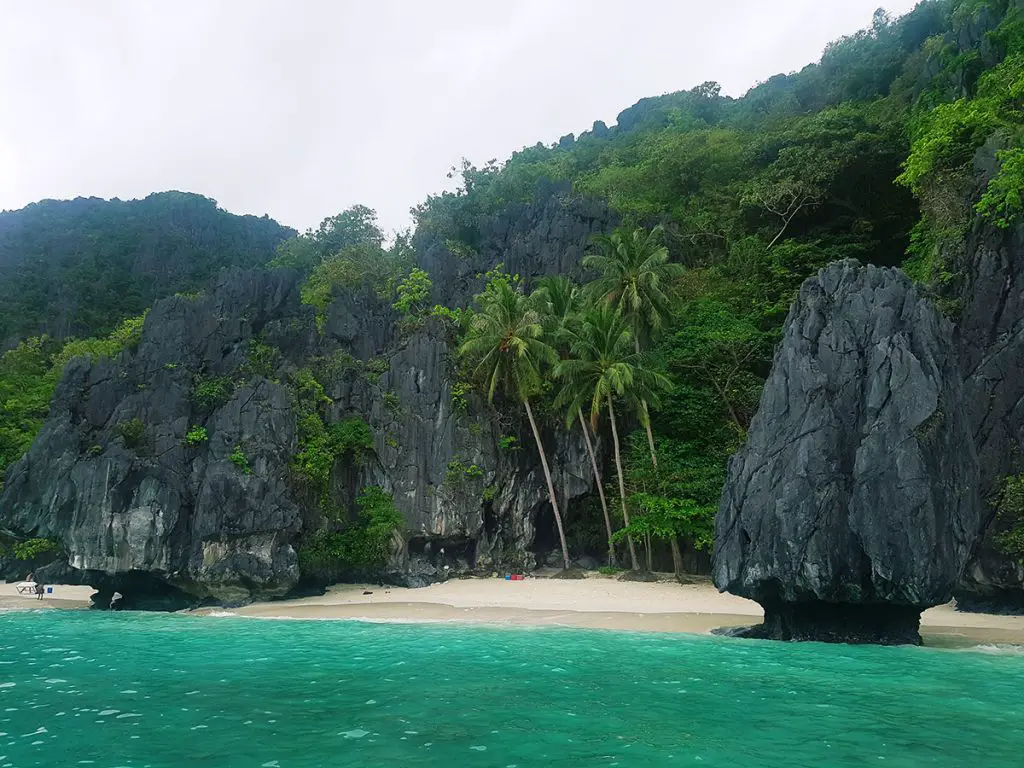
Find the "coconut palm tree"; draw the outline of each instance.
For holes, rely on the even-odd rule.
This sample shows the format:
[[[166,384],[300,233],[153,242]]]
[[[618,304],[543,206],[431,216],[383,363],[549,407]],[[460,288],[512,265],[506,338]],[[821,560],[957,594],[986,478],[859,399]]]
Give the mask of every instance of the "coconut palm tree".
[[[563,405],[587,405],[591,426],[595,428],[602,411],[606,405],[612,430],[614,455],[617,472],[621,507],[625,526],[630,526],[615,406],[616,399],[629,405],[644,400],[657,403],[658,393],[671,384],[666,377],[650,368],[641,354],[636,352],[631,330],[617,310],[605,303],[583,313],[578,328],[573,331],[569,358],[558,362],[554,374],[566,383],[556,401]],[[635,546],[631,536],[627,536],[632,569],[639,569]]]
[[[541,278],[535,295],[542,312],[545,331],[557,346],[561,359],[567,358],[575,327],[578,325],[578,314],[582,308],[582,291],[567,277],[556,276]],[[608,545],[608,566],[614,566],[616,562],[612,526],[601,475],[591,437],[591,429],[584,417],[582,407],[586,398],[585,393],[570,392],[573,383],[567,381],[563,385],[560,401],[568,404],[566,428],[571,430],[573,420],[578,420],[585,442],[605,522]]]
[[[586,287],[595,299],[615,308],[630,328],[635,352],[639,355],[643,346],[657,334],[671,313],[671,284],[683,271],[682,265],[670,262],[668,250],[662,243],[663,228],[659,226],[648,232],[641,229],[617,230],[611,234],[594,238],[595,251],[584,258],[583,265],[596,271],[601,275]],[[652,465],[657,469],[657,459],[649,415],[648,399],[640,398],[639,417],[646,431]]]
[[[480,309],[474,316],[466,338],[458,351],[470,364],[473,379],[481,385],[492,403],[496,394],[521,402],[526,412],[539,453],[560,540],[565,568],[569,568],[569,559],[563,524],[546,455],[529,399],[540,390],[542,369],[557,362],[556,351],[543,340],[543,327],[533,301],[519,290],[509,278],[503,277],[492,281],[478,299]]]

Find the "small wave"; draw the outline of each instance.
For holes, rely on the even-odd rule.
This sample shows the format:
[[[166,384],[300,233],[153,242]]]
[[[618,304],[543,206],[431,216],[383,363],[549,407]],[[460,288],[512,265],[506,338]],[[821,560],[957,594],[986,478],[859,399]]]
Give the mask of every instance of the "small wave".
[[[380,624],[482,624],[486,622],[468,622],[462,619],[449,619],[390,617],[376,617],[354,616],[330,617],[320,616],[314,617],[281,615],[277,616],[259,615],[229,614],[239,618],[268,621],[330,622],[350,622]]]
[[[1014,644],[1004,644],[997,643],[993,644],[982,644],[963,649],[970,651],[995,655],[1024,656],[1024,645]]]

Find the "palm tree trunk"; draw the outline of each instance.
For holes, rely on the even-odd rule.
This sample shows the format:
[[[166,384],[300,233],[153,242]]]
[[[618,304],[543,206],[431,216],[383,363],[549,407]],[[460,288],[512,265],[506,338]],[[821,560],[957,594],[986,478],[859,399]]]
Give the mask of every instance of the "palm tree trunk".
[[[608,394],[609,416],[611,422],[613,438],[614,454],[617,471],[621,505],[624,522],[628,528],[630,521],[626,503],[624,478],[621,461],[620,447],[612,397]],[[631,560],[631,568],[635,571],[639,569],[635,546],[631,536],[626,536]]]
[[[651,536],[648,532],[645,537],[646,559],[646,571],[653,571],[652,552],[652,543]]]
[[[671,535],[669,539],[672,555],[674,571],[675,575],[678,577],[682,575],[684,570],[683,565],[682,553],[680,547],[677,535]]]
[[[657,470],[657,461],[654,441],[650,421],[648,405],[645,399],[641,399],[641,403],[644,417],[644,425],[648,442],[652,464],[655,470]],[[641,354],[639,338],[634,334],[634,343],[635,351],[638,356]]]
[[[612,538],[613,534],[606,499],[603,489],[601,477],[592,443],[590,439],[589,428],[583,415],[582,409],[578,407],[578,415],[590,460],[603,512],[608,541],[608,566],[615,566],[615,553]]]
[[[562,549],[564,568],[568,569],[570,563],[561,514],[558,505],[551,474],[541,439],[528,398],[523,397],[523,401],[540,456],[548,490],[550,502],[552,506]]]

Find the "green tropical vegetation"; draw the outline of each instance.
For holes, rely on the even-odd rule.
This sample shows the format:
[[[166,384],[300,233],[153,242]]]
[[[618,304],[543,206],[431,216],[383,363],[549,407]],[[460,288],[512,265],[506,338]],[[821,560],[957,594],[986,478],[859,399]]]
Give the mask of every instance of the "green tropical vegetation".
[[[15,543],[13,547],[13,553],[16,558],[23,561],[31,560],[47,553],[57,553],[60,549],[60,543],[51,538],[32,538],[21,542]]]
[[[555,366],[554,376],[566,382],[556,402],[579,414],[585,404],[589,415],[591,429],[596,429],[600,416],[606,407],[613,440],[613,450],[622,516],[626,527],[631,565],[634,570],[638,569],[636,550],[633,541],[622,464],[622,455],[615,409],[615,399],[632,408],[645,426],[649,428],[648,403],[657,397],[657,390],[669,388],[670,384],[666,377],[650,369],[635,347],[635,339],[626,319],[617,308],[601,300],[597,306],[584,311],[569,338],[569,354]],[[614,536],[609,535],[609,558],[614,554]],[[656,467],[652,442],[652,467]]]
[[[236,466],[243,474],[248,475],[253,474],[247,457],[241,444],[236,444],[228,458],[230,462]]]
[[[545,184],[560,183],[571,195],[606,199],[623,223],[618,231],[595,239],[583,265],[583,298],[615,308],[648,369],[671,382],[647,418],[643,394],[635,406],[618,393],[612,406],[631,435],[620,436],[621,469],[601,486],[618,499],[608,531],[617,542],[667,540],[678,571],[684,552],[709,548],[728,457],[740,446],[754,413],[786,311],[800,283],[829,262],[845,258],[904,268],[931,290],[943,310],[955,315],[957,302],[944,296],[960,275],[959,258],[975,213],[1004,228],[1020,220],[1024,11],[1008,0],[928,0],[899,20],[879,11],[870,28],[830,44],[820,62],[791,75],[772,77],[739,99],[724,97],[715,83],[642,101],[620,114],[614,127],[598,123],[588,132],[517,152],[506,162],[452,169],[462,183],[457,190],[434,196],[413,210],[419,229],[445,242],[454,258],[469,258],[484,247],[484,223],[504,208],[533,201]],[[558,329],[564,326],[564,285],[547,302],[556,319],[544,326],[546,341],[566,357]],[[574,397],[568,384],[588,357],[557,363],[568,391],[553,410],[562,413]],[[978,162],[994,169],[986,187],[973,191]],[[548,390],[532,399],[541,412],[560,392]]]
[[[106,337],[127,317],[141,315],[157,298],[205,289],[223,267],[259,267],[273,257],[277,246],[295,233],[267,217],[237,216],[220,209],[215,201],[199,195],[164,191],[139,200],[128,201],[81,198],[69,201],[44,200],[19,210],[0,213],[0,343],[44,334],[56,339]]]
[[[539,455],[557,528],[565,569],[569,568],[570,560],[559,503],[554,489],[550,467],[530,400],[542,392],[542,372],[558,358],[555,350],[543,339],[544,333],[537,301],[523,293],[518,276],[510,276],[500,272],[492,276],[485,289],[475,300],[480,310],[474,315],[466,336],[459,349],[459,354],[468,361],[471,377],[486,394],[488,401],[493,404],[496,395],[521,404],[527,416]]]
[[[996,503],[1001,531],[995,537],[996,544],[1005,553],[1024,563],[1024,474],[1007,477]]]
[[[396,286],[397,300],[392,304],[393,308],[402,313],[408,321],[415,315],[421,313],[426,310],[426,302],[430,295],[432,283],[426,271],[419,268],[413,268],[406,277]]]
[[[185,443],[190,446],[196,446],[201,445],[207,442],[209,438],[207,429],[203,426],[193,425],[186,434],[185,439]]]
[[[123,320],[108,336],[100,338],[76,339],[70,338],[62,342],[49,336],[37,336],[26,339],[0,356],[0,490],[5,469],[27,451],[49,412],[50,402],[65,367],[72,359],[81,357],[94,360],[115,357],[121,350],[135,347],[140,341],[145,314]]]
[[[47,201],[0,217],[0,431],[0,474],[32,444],[66,363],[76,356],[111,357],[138,342],[146,308],[160,296],[203,289],[218,268],[269,263],[302,273],[302,300],[313,307],[323,332],[332,302],[351,293],[371,293],[401,315],[404,330],[436,317],[451,345],[451,408],[464,420],[473,402],[488,402],[499,416],[502,451],[537,452],[565,567],[571,562],[566,528],[591,526],[610,566],[650,567],[668,551],[678,572],[689,554],[708,549],[728,458],[745,439],[789,305],[803,280],[838,258],[902,267],[955,319],[967,237],[978,219],[1004,229],[1021,223],[1024,188],[1024,13],[1018,0],[926,0],[899,20],[879,11],[868,28],[829,44],[820,61],[795,73],[771,77],[740,98],[725,97],[715,82],[637,102],[605,125],[477,167],[467,160],[452,172],[458,188],[431,196],[412,211],[417,231],[386,239],[371,208],[356,205],[298,236],[267,219],[229,216],[208,199],[171,192],[137,201]],[[344,532],[373,530],[380,541],[391,510],[380,495],[365,499],[358,520],[338,512],[328,489],[334,467],[357,468],[373,451],[373,430],[360,418],[334,415],[319,365],[283,367],[281,351],[255,339],[239,376],[193,372],[192,398],[201,418],[227,401],[244,375],[278,376],[290,392],[297,417],[298,446],[291,468],[324,519],[346,520],[306,541],[304,562],[370,561]],[[553,198],[599,201],[620,226],[594,239],[572,275],[512,275],[481,261],[494,219]],[[546,443],[555,430],[581,431],[598,492],[593,504],[568,505],[556,492]],[[482,291],[459,306],[435,304],[442,281],[413,244],[431,243],[433,258],[480,268]],[[378,386],[388,361],[333,361],[364,378],[394,415],[402,403]],[[532,438],[515,428],[523,415]]]
[[[394,534],[404,523],[401,513],[395,507],[392,496],[377,486],[366,486],[355,501],[360,511],[357,519],[350,523],[341,524],[338,529],[322,528],[309,537],[299,551],[300,567],[307,573],[335,569],[364,570],[381,566],[386,562]]]

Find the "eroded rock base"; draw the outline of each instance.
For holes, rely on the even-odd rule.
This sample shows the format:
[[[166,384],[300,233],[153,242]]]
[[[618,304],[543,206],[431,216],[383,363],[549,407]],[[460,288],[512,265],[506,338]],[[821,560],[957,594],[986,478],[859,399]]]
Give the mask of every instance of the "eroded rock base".
[[[921,645],[921,638],[919,633],[921,609],[916,607],[885,604],[852,604],[815,601],[803,603],[784,603],[764,606],[766,619],[763,624],[728,632],[729,636],[790,641],[813,641],[833,643],[899,645],[906,644]]]

